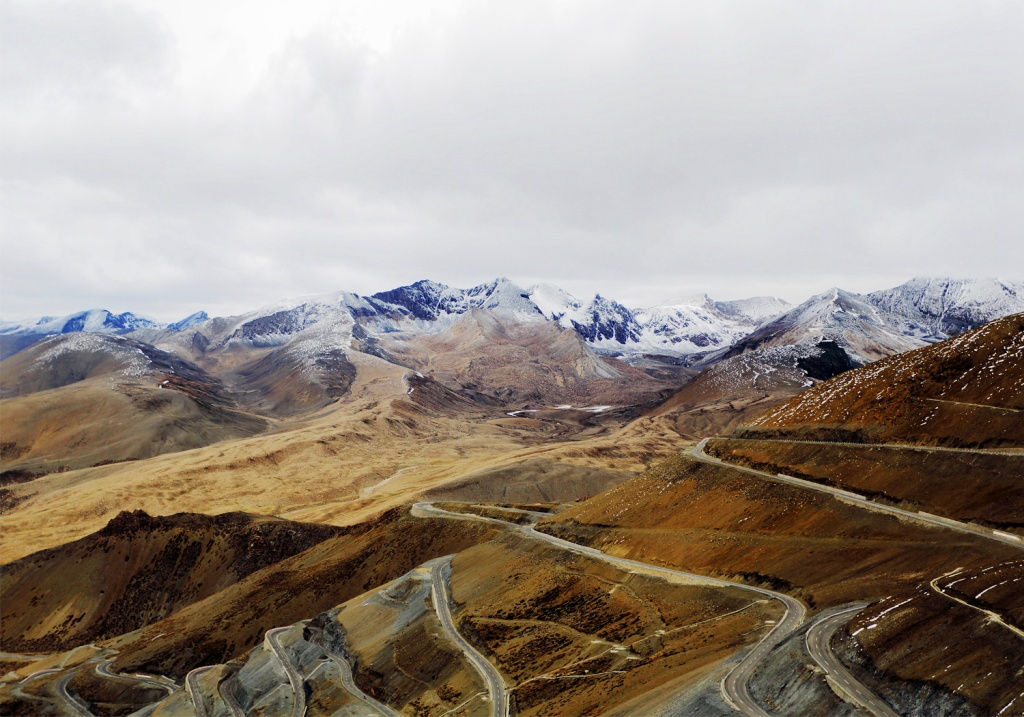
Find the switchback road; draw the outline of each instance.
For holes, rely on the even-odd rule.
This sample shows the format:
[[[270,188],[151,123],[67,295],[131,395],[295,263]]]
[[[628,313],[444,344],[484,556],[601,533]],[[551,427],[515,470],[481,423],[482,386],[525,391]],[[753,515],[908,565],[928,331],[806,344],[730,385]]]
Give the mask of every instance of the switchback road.
[[[450,571],[451,561],[454,556],[449,557],[436,563],[431,570],[431,593],[434,609],[443,629],[451,640],[457,644],[486,683],[491,705],[490,713],[492,717],[509,717],[509,697],[504,680],[490,662],[481,654],[460,634],[455,625],[449,605],[448,588],[446,572]]]
[[[874,717],[900,717],[892,708],[861,683],[856,680],[835,655],[831,647],[831,639],[838,627],[849,622],[851,618],[867,606],[864,602],[834,611],[826,611],[816,617],[805,636],[805,644],[810,657],[825,671],[829,683],[840,698],[868,712]]]
[[[726,675],[721,684],[721,690],[724,698],[733,707],[751,717],[772,717],[754,700],[749,691],[749,679],[756,668],[772,649],[792,634],[804,621],[806,610],[803,604],[790,596],[766,589],[671,569],[630,559],[611,556],[598,549],[581,545],[537,531],[531,526],[524,526],[495,519],[469,514],[454,513],[440,509],[428,502],[420,502],[413,505],[413,514],[423,517],[438,517],[489,522],[524,534],[532,538],[550,543],[560,548],[598,559],[631,571],[671,579],[682,579],[690,583],[696,582],[721,587],[738,588],[757,592],[779,601],[784,605],[786,611],[782,620]]]
[[[289,630],[293,626],[284,626],[269,630],[266,634],[266,641],[279,660],[286,673],[294,695],[292,717],[304,717],[306,709],[304,682],[284,648],[280,643],[278,633]]]
[[[381,714],[387,717],[403,717],[400,713],[362,691],[355,683],[351,665],[345,657],[330,650],[323,639],[322,631],[317,628],[310,628],[317,636],[315,642],[336,665],[340,670],[342,684],[347,691]]]

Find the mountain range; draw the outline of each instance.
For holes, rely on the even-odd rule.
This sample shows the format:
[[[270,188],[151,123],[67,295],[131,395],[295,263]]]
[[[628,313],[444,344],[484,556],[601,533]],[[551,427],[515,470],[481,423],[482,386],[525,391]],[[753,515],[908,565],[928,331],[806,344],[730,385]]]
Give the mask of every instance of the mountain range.
[[[896,287],[863,295],[832,288],[795,306],[775,297],[757,297],[734,301],[719,301],[703,295],[674,299],[653,307],[631,308],[599,294],[584,302],[554,285],[541,284],[525,289],[503,277],[465,290],[427,280],[366,296],[344,291],[281,301],[238,316],[212,318],[200,311],[176,323],[163,324],[126,312],[118,315],[102,309],[18,322],[0,322],[0,350],[5,358],[49,336],[86,331],[130,336],[190,356],[241,344],[261,348],[283,346],[305,332],[316,333],[320,342],[334,340],[341,346],[353,338],[373,344],[388,334],[437,334],[449,329],[465,315],[479,310],[499,312],[507,323],[549,322],[576,332],[593,350],[634,363],[645,357],[657,357],[688,366],[700,366],[755,349],[772,346],[814,346],[823,341],[835,341],[857,365],[950,337],[999,317],[1024,311],[1024,282],[989,279],[916,278]]]
[[[1019,713],[1024,615],[1024,497],[1020,488],[1024,440],[1024,312],[997,319],[951,338],[855,367],[849,351],[888,350],[864,332],[888,315],[867,299],[836,290],[767,320],[745,337],[749,347],[701,369],[654,370],[649,357],[621,360],[599,353],[579,332],[528,308],[531,298],[485,291],[447,296],[449,303],[417,301],[384,319],[373,297],[318,304],[295,314],[289,304],[180,331],[155,326],[121,335],[78,331],[47,338],[2,363],[4,458],[17,468],[0,476],[0,640],[0,714],[202,715],[397,714],[424,717],[627,715],[1007,715]],[[963,297],[942,316],[926,303],[900,303],[908,341],[925,342],[938,331],[957,331],[968,311]]]

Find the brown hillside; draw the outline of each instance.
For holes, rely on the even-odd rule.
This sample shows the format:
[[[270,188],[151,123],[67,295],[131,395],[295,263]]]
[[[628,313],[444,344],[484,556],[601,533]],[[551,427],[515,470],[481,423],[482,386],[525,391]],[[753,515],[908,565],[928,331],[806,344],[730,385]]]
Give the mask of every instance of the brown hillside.
[[[707,452],[728,462],[742,464],[770,473],[781,473],[838,487],[912,510],[922,510],[963,521],[975,521],[1005,530],[1024,531],[1024,455],[993,452],[937,450],[891,446],[811,443],[733,439],[715,439],[708,443]]]
[[[347,534],[332,538],[294,556],[262,570],[142,630],[103,643],[121,651],[115,664],[117,671],[137,671],[181,677],[195,667],[229,661],[262,641],[266,630],[307,619],[395,579],[428,560],[463,550],[490,538],[497,528],[479,522],[412,519],[405,510],[395,509]]]
[[[47,340],[9,359],[0,366],[0,428],[2,447],[0,468],[4,471],[4,482],[25,480],[42,474],[149,457],[208,445],[217,441],[260,433],[269,426],[266,420],[240,412],[222,382],[191,363],[152,346],[120,337],[86,334],[74,334]]]
[[[790,592],[818,609],[854,600],[872,601],[891,596],[908,596],[928,585],[928,580],[958,568],[977,571],[1020,557],[1019,548],[898,519],[819,493],[762,479],[726,467],[712,466],[679,456],[634,479],[541,522],[541,529],[578,542],[587,542],[615,554],[698,573],[736,578]],[[1005,703],[1018,678],[1015,671],[1024,668],[1018,638],[999,626],[986,626],[983,613],[961,621],[946,621],[941,641],[931,631],[933,619],[900,625],[900,641],[919,655],[914,668],[898,672],[899,679],[928,680],[940,690],[967,696],[983,714]],[[954,673],[942,673],[945,646],[957,643],[963,666]],[[1024,607],[1024,592],[1005,599],[1002,608],[1012,615]],[[995,678],[981,681],[994,665],[1002,666]],[[879,665],[891,665],[880,652],[872,654]],[[879,669],[883,681],[898,671]],[[933,609],[947,611],[946,600]]]
[[[726,434],[772,407],[798,394],[814,383],[796,364],[802,354],[796,347],[770,347],[735,356],[714,364],[703,370],[689,383],[665,402],[648,414],[662,422],[669,421],[675,431],[685,438],[696,441],[705,436]]]
[[[771,410],[737,432],[737,437],[800,438],[862,442],[890,442],[961,447],[1024,446],[1024,313],[1004,318],[938,344],[895,356],[840,375],[809,390]]]
[[[671,388],[671,384],[654,378],[621,362],[597,356],[577,333],[547,322],[523,322],[494,311],[471,310],[447,331],[434,335],[388,338],[382,345],[394,359],[460,392],[485,402],[502,405],[533,405],[550,406],[561,404],[587,405],[593,403],[631,405],[652,401]]]
[[[768,620],[779,618],[779,605],[742,589],[675,583],[623,570],[515,535],[505,535],[463,552],[453,562],[452,587],[460,629],[493,661],[512,688],[512,700],[518,715],[598,715],[631,702],[651,707],[678,693],[740,648],[762,637]],[[639,707],[632,714],[649,713]]]
[[[99,532],[60,547],[39,552],[0,567],[0,588],[4,607],[0,622],[0,631],[5,649],[35,651],[60,650],[126,633],[165,618],[228,587],[256,571],[342,533],[346,529],[236,513],[213,516],[192,514],[152,517],[141,511],[121,513]]]

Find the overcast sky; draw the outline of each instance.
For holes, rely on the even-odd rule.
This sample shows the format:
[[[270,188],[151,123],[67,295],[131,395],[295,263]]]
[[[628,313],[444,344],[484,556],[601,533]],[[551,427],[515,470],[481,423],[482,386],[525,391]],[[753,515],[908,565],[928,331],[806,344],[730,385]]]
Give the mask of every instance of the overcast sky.
[[[202,308],[213,314],[237,313],[288,296],[345,289],[368,294],[426,277],[465,288],[503,274],[522,284],[553,282],[584,298],[597,291],[636,307],[703,290],[722,300],[769,293],[797,302],[835,285],[858,292],[886,288],[916,275],[1023,277],[1024,267],[1024,2],[1010,1],[709,2],[336,0],[290,2],[7,0],[0,4],[0,170],[3,176],[0,313],[6,320],[99,307],[173,320]]]

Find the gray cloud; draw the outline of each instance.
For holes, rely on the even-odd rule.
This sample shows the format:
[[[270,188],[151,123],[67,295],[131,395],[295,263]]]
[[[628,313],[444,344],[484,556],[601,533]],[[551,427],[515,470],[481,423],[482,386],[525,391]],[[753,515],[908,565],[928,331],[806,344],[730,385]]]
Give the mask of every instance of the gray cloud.
[[[233,312],[287,295],[344,288],[367,293],[427,276],[463,286],[503,274],[525,283],[542,280],[642,304],[703,289],[723,298],[770,292],[796,301],[834,284],[863,292],[920,274],[999,275],[1024,265],[1024,170],[1024,6],[1011,2],[857,3],[470,3],[405,24],[386,49],[375,48],[331,16],[273,49],[257,83],[211,95],[181,82],[182,46],[161,16],[110,2],[101,4],[11,3],[4,5],[2,144],[4,183],[3,315],[9,317],[98,306],[146,311],[167,319],[200,308]]]

